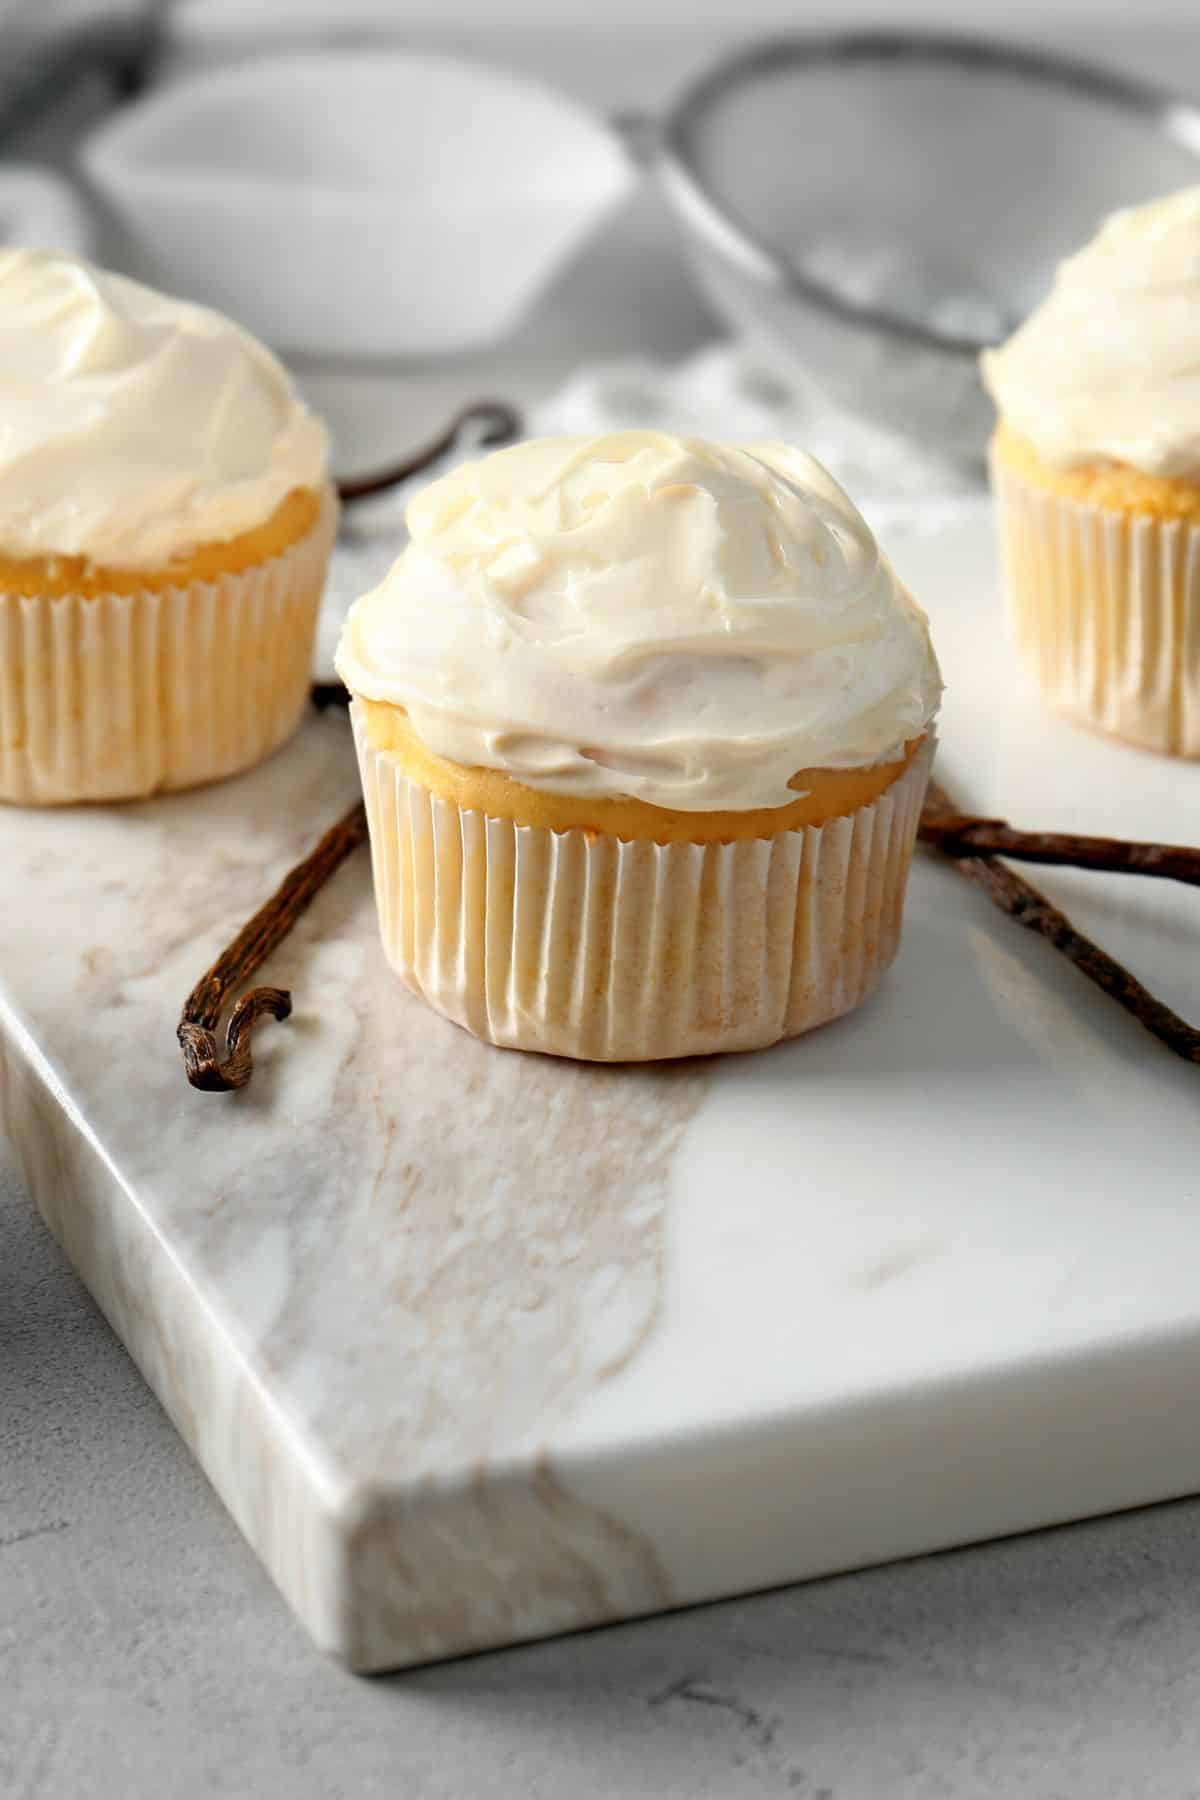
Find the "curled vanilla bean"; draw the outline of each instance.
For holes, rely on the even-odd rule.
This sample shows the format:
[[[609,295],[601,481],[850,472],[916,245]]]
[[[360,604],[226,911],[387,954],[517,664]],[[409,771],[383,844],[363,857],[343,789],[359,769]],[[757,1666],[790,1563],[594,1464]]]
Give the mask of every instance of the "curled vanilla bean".
[[[336,482],[339,497],[344,505],[384,493],[418,474],[449,452],[468,425],[479,425],[478,442],[481,448],[493,448],[520,437],[523,421],[517,409],[503,401],[483,400],[470,403],[460,411],[437,438],[414,454],[383,469],[362,476],[340,479]]]
[[[255,988],[236,1001],[221,1050],[215,1032],[232,991],[249,979],[289,932],[334,871],[367,837],[366,811],[360,801],[326,832],[311,852],[285,876],[273,895],[252,917],[196,984],[184,1005],[177,1032],[188,1082],[199,1090],[225,1092],[246,1086],[252,1071],[251,1038],[255,1024],[264,1013],[282,1022],[292,1013],[291,994],[276,987]]]

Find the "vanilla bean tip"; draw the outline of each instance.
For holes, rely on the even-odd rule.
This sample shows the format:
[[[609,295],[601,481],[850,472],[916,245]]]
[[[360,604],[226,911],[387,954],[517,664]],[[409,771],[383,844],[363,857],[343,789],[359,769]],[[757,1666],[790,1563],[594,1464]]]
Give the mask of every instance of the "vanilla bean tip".
[[[186,1077],[193,1087],[206,1092],[230,1092],[247,1085],[252,1071],[251,1039],[256,1021],[265,1014],[282,1023],[292,1014],[292,999],[289,990],[263,986],[250,991],[239,1000],[233,1010],[226,1032],[225,1053],[221,1054],[214,1031],[207,1026],[185,1018],[177,1027],[177,1037],[183,1056]]]

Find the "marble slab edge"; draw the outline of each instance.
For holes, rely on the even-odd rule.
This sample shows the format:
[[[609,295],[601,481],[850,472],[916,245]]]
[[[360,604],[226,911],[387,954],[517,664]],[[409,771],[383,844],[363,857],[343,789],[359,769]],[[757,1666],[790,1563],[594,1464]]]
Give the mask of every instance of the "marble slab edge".
[[[264,1374],[205,1315],[201,1299],[18,1015],[0,996],[0,1119],[15,1144],[37,1207],[285,1597],[319,1647],[358,1672],[382,1671],[655,1612],[1184,1494],[1200,1488],[1200,1429],[1192,1423],[1200,1334],[1190,1328],[1044,1363],[861,1401],[850,1409],[752,1417],[736,1427],[614,1454],[542,1456],[400,1491],[354,1486],[328,1467],[275,1406]],[[673,1520],[669,1579],[654,1539],[664,1517]]]

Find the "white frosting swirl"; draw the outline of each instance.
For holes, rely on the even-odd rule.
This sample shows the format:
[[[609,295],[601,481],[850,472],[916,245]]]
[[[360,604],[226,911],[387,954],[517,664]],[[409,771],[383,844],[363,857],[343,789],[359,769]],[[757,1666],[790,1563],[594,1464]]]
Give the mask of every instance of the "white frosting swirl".
[[[1051,293],[1005,345],[982,356],[983,378],[1006,423],[1032,443],[1044,461],[1063,468],[1099,461],[1116,461],[1157,476],[1200,476],[1200,191],[1199,187],[1108,217],[1093,242],[1059,266]]]
[[[264,523],[291,489],[320,487],[325,478],[328,445],[324,428],[299,398],[285,370],[266,348],[215,311],[173,300],[67,254],[0,248],[0,552],[20,559],[47,554],[82,555],[106,567],[155,568],[206,543],[226,541]]]
[[[408,510],[411,542],[380,586],[355,603],[343,633],[336,666],[353,693],[406,708],[416,733],[431,750],[462,765],[499,769],[536,788],[582,796],[626,795],[678,810],[741,810],[782,805],[797,798],[788,781],[800,768],[865,766],[898,757],[936,712],[941,686],[924,616],[902,588],[851,501],[814,459],[783,444],[723,446],[653,431],[533,440],[459,467],[424,490]]]

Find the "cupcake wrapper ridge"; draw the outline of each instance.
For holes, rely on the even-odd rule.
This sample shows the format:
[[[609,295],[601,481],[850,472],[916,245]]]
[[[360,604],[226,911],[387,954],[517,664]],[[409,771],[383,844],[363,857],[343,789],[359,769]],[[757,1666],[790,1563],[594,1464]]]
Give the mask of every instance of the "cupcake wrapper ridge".
[[[327,563],[336,528],[337,504],[331,493],[319,519],[306,536],[269,561],[210,582],[159,591],[42,598],[0,592],[0,800],[28,805],[127,799],[217,780],[256,764],[281,744],[297,725],[310,687],[313,638]]]
[[[1187,521],[1126,514],[1068,499],[1035,488],[994,455],[992,463],[1012,639],[1047,705],[1115,737],[1158,752],[1187,757],[1200,756],[1200,527]]]
[[[889,966],[898,948],[905,887],[933,751],[932,732],[905,773],[878,800],[843,818],[749,842],[660,845],[579,830],[558,833],[466,810],[408,780],[392,757],[371,747],[359,707],[352,714],[370,830],[375,888],[384,951],[402,981],[448,1018],[493,1044],[595,1061],[651,1060],[761,1047],[827,1022],[864,1001]]]

